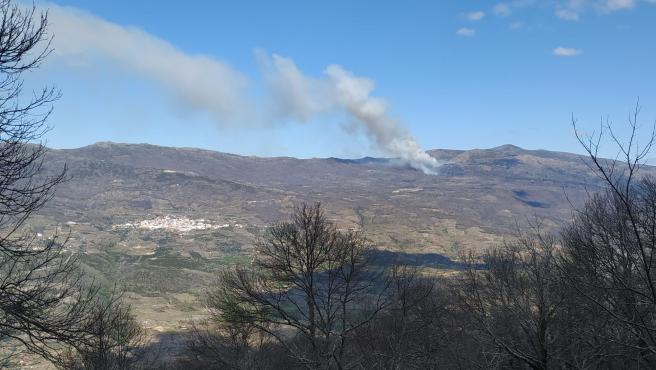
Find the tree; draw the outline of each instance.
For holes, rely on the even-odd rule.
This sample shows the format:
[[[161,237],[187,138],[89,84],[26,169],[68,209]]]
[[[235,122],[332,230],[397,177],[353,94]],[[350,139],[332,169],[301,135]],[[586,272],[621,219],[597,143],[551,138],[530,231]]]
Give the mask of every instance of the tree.
[[[286,352],[274,342],[268,341],[266,334],[260,331],[255,325],[217,322],[210,320],[191,324],[191,332],[188,338],[186,349],[187,357],[180,360],[179,367],[190,369],[223,368],[228,369],[263,369],[292,368],[296,363],[290,361]]]
[[[88,334],[86,338],[79,343],[64,356],[61,362],[61,367],[72,370],[120,370],[152,368],[156,358],[155,353],[146,348],[147,339],[146,334],[133,315],[130,307],[124,304],[120,295],[113,294],[106,298],[98,297],[94,304],[85,317],[87,319],[82,324]]]
[[[55,186],[64,179],[65,168],[52,176],[44,176],[43,163],[46,150],[40,141],[48,129],[46,122],[51,110],[51,103],[58,98],[58,92],[48,87],[27,96],[23,92],[23,74],[38,67],[50,51],[50,39],[47,33],[47,13],[37,15],[34,8],[26,9],[13,4],[8,0],[0,0],[0,101],[0,339],[3,346],[10,341],[22,343],[23,348],[56,362],[62,344],[75,344],[86,334],[77,323],[84,314],[94,292],[83,286],[81,276],[76,269],[76,258],[64,250],[64,241],[56,235],[46,240],[39,239],[26,226],[27,220],[53,196]]]
[[[404,267],[394,266],[392,270],[390,293],[390,303],[382,313],[364,327],[359,336],[364,352],[371,356],[367,367],[388,369],[409,368],[414,362],[428,362],[421,365],[428,365],[430,361],[420,361],[431,357],[430,353],[426,353],[425,348],[426,340],[433,342],[432,333],[437,330],[433,325],[432,319],[436,317],[434,313],[422,316],[421,308],[428,302],[434,287],[434,282],[422,279],[418,270]],[[432,309],[440,309],[435,305],[430,305]],[[439,343],[431,343],[435,346]]]
[[[445,288],[443,282],[433,277],[424,276],[421,270],[403,266],[392,266],[391,271],[391,283],[388,292],[390,304],[374,319],[359,329],[356,338],[356,344],[359,352],[366,354],[363,368],[388,369],[421,369],[448,368],[451,363],[451,349],[457,347],[460,339],[456,331],[450,325],[453,321],[454,315],[450,315],[451,304],[450,297]]]
[[[641,108],[637,105],[629,119],[629,136],[627,141],[621,141],[610,123],[603,123],[597,136],[583,137],[576,131],[580,142],[589,155],[591,168],[598,175],[605,187],[603,191],[590,197],[585,206],[575,214],[573,222],[563,231],[563,247],[565,254],[563,269],[566,274],[566,283],[585,299],[591,309],[596,309],[598,318],[609,323],[605,330],[588,333],[615,348],[605,351],[608,361],[616,360],[633,363],[638,367],[653,368],[656,363],[656,182],[651,176],[640,176],[640,171],[654,143],[656,132],[653,128],[649,135],[641,136],[638,132],[638,116]],[[613,160],[604,160],[598,155],[603,136],[608,135],[620,154]],[[572,121],[576,130],[576,121]]]
[[[484,269],[480,269],[472,264],[461,277],[459,292],[464,311],[470,313],[473,327],[481,338],[487,339],[498,352],[490,357],[493,362],[486,365],[520,366],[535,369],[577,368],[579,349],[572,348],[580,342],[572,330],[583,322],[575,321],[570,301],[570,292],[563,287],[557,268],[558,254],[555,237],[541,234],[537,226],[534,232],[522,234],[516,240],[486,253],[482,258]]]
[[[362,235],[356,232],[338,230],[335,225],[327,220],[321,204],[311,206],[304,204],[296,208],[291,220],[272,225],[257,246],[252,268],[238,268],[222,275],[219,287],[209,294],[207,302],[213,318],[217,322],[246,327],[255,328],[286,349],[287,353],[300,365],[310,369],[350,368],[361,360],[361,356],[352,352],[350,344],[358,329],[375,318],[386,303],[384,293],[387,283],[378,273],[367,269],[368,247]]]

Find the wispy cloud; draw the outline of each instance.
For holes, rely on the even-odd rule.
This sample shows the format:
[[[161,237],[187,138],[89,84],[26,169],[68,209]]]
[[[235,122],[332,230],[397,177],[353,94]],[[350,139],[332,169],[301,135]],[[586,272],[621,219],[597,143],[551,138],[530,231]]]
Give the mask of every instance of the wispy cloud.
[[[485,13],[482,11],[473,11],[475,12],[470,12],[465,14],[465,16],[468,20],[473,21],[480,21],[485,17]]]
[[[493,13],[500,16],[508,16],[512,14],[512,10],[510,5],[506,3],[497,3],[492,9]]]
[[[520,21],[516,21],[509,24],[508,27],[511,30],[518,30],[524,27],[524,23]]]
[[[566,47],[559,46],[552,50],[553,55],[561,57],[571,57],[579,55],[582,53],[582,50],[574,48]]]
[[[476,30],[471,28],[463,27],[456,31],[456,35],[464,37],[472,37],[476,35]]]
[[[563,20],[572,21],[577,21],[581,18],[580,17],[579,13],[571,9],[558,9],[555,11],[555,15],[559,18]]]
[[[500,2],[493,6],[492,11],[495,15],[506,17],[511,15],[515,9],[524,8],[535,4],[539,1],[535,0],[507,0],[509,1]]]
[[[492,13],[499,16],[509,16],[518,9],[530,6],[534,6],[552,11],[557,18],[567,21],[577,21],[581,18],[583,14],[591,12],[604,15],[620,11],[630,10],[638,7],[641,3],[656,4],[656,0],[555,0],[547,1],[525,0],[506,0],[508,1],[498,3],[492,7]]]
[[[637,0],[604,0],[598,5],[602,11],[607,12],[611,12],[630,9],[634,8],[637,4]]]

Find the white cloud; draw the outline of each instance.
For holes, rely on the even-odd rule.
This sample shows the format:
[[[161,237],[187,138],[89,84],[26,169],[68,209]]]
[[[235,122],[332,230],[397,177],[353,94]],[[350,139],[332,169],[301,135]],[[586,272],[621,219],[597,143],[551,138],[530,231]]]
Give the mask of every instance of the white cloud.
[[[465,16],[468,20],[473,21],[479,21],[481,20],[485,17],[485,13],[482,11],[474,11],[476,12],[472,12],[465,14]]]
[[[579,13],[571,9],[557,9],[555,13],[558,18],[569,21],[578,21],[580,18]]]
[[[512,10],[509,4],[505,3],[497,3],[493,8],[493,13],[500,16],[509,16],[512,12]]]
[[[600,1],[598,0],[566,0],[560,2],[564,3],[562,7],[571,9],[572,10],[580,11],[581,10],[588,6],[591,1]]]
[[[656,4],[656,0],[551,0],[547,1],[527,0],[508,0],[496,4],[492,9],[493,13],[499,16],[509,16],[515,12],[515,10],[531,6],[552,11],[556,17],[568,21],[578,21],[582,15],[588,12],[593,11],[599,14],[609,14],[614,12],[635,9],[640,3],[652,4]]]
[[[458,36],[467,37],[472,37],[476,35],[476,33],[475,29],[464,27],[462,27],[456,31],[456,33]]]
[[[575,13],[579,16],[584,12],[592,10],[600,14],[609,14],[615,12],[629,10],[636,8],[641,3],[648,3],[655,4],[656,0],[562,0],[556,4],[557,8],[556,15],[563,19],[570,20],[575,20],[573,19],[569,19],[569,12]],[[564,11],[559,14],[558,10]]]
[[[517,21],[510,23],[508,26],[510,30],[518,30],[524,27],[524,26],[523,22],[519,21]]]
[[[603,0],[598,6],[602,12],[613,12],[622,10],[626,10],[634,8],[637,4],[637,0]]]
[[[581,54],[582,52],[580,49],[565,47],[560,46],[553,49],[553,54],[560,57],[571,57],[576,56]]]

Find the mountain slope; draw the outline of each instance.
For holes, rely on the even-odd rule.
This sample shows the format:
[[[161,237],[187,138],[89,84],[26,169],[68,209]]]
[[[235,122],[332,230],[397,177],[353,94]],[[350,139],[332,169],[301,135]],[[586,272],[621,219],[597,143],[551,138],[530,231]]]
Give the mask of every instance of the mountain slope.
[[[146,327],[155,330],[184,330],[186,320],[206,314],[199,303],[205,289],[213,284],[217,272],[228,265],[249,263],[254,244],[266,225],[288,216],[294,204],[303,201],[321,201],[327,206],[327,215],[344,228],[363,228],[383,261],[398,261],[441,269],[457,268],[458,263],[451,260],[467,250],[481,250],[499,243],[515,230],[516,225],[538,217],[546,228],[555,229],[570,219],[572,212],[568,197],[578,206],[585,198],[587,190],[594,191],[599,181],[585,164],[585,158],[573,154],[526,150],[509,145],[483,150],[434,150],[429,153],[443,163],[438,175],[426,175],[410,168],[396,166],[393,160],[377,158],[347,159],[332,158],[312,159],[246,157],[197,149],[103,143],[72,150],[50,150],[46,160],[46,171],[53,173],[68,165],[68,181],[60,185],[54,198],[29,224],[37,236],[45,238],[57,233],[68,237],[67,248],[80,255],[83,267],[100,282],[125,287],[127,298]]]
[[[516,224],[535,217],[543,218],[547,227],[556,227],[569,219],[572,210],[568,198],[580,203],[587,189],[594,190],[598,180],[586,166],[584,157],[566,153],[526,150],[509,145],[483,150],[433,150],[428,153],[444,163],[438,175],[426,175],[413,169],[395,166],[391,160],[371,158],[348,160],[334,158],[312,159],[246,157],[198,149],[161,147],[150,145],[99,143],[78,149],[50,151],[48,161],[49,168],[58,168],[67,163],[69,180],[60,187],[54,200],[43,213],[44,217],[58,223],[90,223],[98,230],[111,233],[112,226],[169,215],[222,222],[229,221],[251,226],[253,238],[263,226],[287,215],[294,204],[300,201],[320,201],[326,203],[330,215],[343,227],[355,228],[364,225],[370,238],[379,248],[438,252],[453,256],[465,248],[479,249],[492,245],[513,231]]]

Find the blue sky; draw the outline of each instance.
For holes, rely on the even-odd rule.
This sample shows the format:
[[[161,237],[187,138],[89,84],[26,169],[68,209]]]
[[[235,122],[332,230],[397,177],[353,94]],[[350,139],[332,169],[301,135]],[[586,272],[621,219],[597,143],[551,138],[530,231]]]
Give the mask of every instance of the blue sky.
[[[397,154],[394,144],[368,127],[351,124],[354,114],[341,97],[321,108],[323,94],[314,100],[288,103],[289,94],[283,97],[284,114],[260,113],[279,110],[280,94],[270,93],[270,80],[258,51],[274,66],[274,84],[289,92],[277,56],[294,63],[294,70],[302,74],[303,94],[337,83],[324,72],[330,64],[349,72],[348,78],[366,77],[376,86],[364,99],[385,99],[384,117],[373,130],[394,120],[400,131],[423,148],[486,148],[510,143],[527,148],[581,152],[569,125],[572,112],[586,128],[594,128],[602,117],[610,117],[620,129],[639,96],[643,108],[641,119],[646,126],[656,121],[656,4],[650,0],[486,1],[343,1],[318,2],[298,1],[115,1],[60,1],[39,5],[116,26],[93,40],[84,38],[84,32],[66,25],[68,15],[51,18],[56,48],[62,48],[37,72],[28,77],[28,85],[55,84],[64,93],[51,118],[48,145],[58,148],[78,147],[100,141],[130,142],[205,148],[248,155],[309,157],[383,155]],[[213,69],[215,60],[244,82],[222,83],[222,72],[198,91],[191,87],[181,93],[179,86],[187,87],[184,64],[178,72],[163,64],[159,72],[150,72],[144,64],[161,59],[162,53],[145,58],[151,48],[138,46],[141,41],[173,48],[177,56],[206,57]],[[235,119],[228,106],[218,113],[210,106],[224,104],[234,96],[248,102]],[[227,97],[205,102],[198,94],[214,95],[213,85]],[[122,49],[126,39],[137,46]]]

